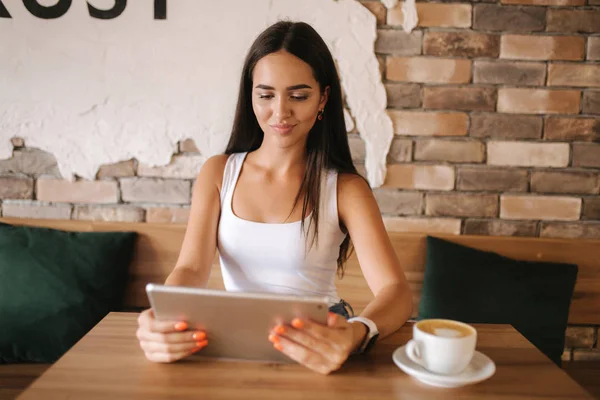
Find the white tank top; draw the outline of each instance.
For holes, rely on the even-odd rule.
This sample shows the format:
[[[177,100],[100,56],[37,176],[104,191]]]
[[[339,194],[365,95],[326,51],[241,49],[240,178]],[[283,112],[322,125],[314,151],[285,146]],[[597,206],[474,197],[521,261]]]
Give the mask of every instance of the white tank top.
[[[234,153],[228,158],[224,172],[221,193],[221,212],[218,230],[218,247],[224,284],[227,291],[264,292],[298,295],[319,295],[327,297],[331,306],[339,301],[335,285],[335,279],[340,246],[346,236],[339,227],[337,207],[337,172],[332,171],[322,174],[318,241],[306,252],[306,236],[301,229],[301,221],[278,224],[253,222],[237,217],[232,211],[232,198],[241,169],[247,153]],[[308,230],[310,215],[305,221],[305,230]]]

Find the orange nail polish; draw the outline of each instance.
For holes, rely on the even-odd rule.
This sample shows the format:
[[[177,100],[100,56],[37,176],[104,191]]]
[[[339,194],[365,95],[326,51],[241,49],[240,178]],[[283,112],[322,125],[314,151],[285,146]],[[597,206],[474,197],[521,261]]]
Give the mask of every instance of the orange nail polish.
[[[284,326],[280,325],[279,325],[275,327],[275,333],[279,335],[283,335],[285,333],[285,329]]]
[[[304,323],[301,319],[297,318],[294,318],[291,323],[292,326],[297,329],[301,329],[304,327]]]
[[[269,341],[273,343],[279,343],[280,340],[278,336],[274,334],[270,334],[268,338]]]
[[[174,325],[175,330],[179,331],[183,331],[187,329],[188,328],[188,324],[185,322],[179,322]]]
[[[203,332],[195,332],[192,336],[193,339],[197,341],[201,341],[206,338],[206,334]]]
[[[330,312],[328,314],[328,324],[331,325],[335,324],[337,318],[337,314]]]
[[[202,340],[204,341],[200,341],[196,343],[199,349],[200,348],[205,347],[208,343],[208,341],[206,340]]]
[[[284,350],[283,349],[283,347],[280,343],[276,343],[272,346],[276,349],[280,351]]]

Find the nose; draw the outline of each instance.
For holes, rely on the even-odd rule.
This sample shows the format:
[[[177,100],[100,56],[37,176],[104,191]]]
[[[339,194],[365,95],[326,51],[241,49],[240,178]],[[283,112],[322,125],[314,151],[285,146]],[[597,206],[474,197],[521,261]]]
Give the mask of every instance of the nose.
[[[285,97],[286,96],[279,96],[274,105],[275,108],[274,111],[275,116],[280,120],[284,119],[290,116],[291,116],[291,110],[290,105],[288,101]]]

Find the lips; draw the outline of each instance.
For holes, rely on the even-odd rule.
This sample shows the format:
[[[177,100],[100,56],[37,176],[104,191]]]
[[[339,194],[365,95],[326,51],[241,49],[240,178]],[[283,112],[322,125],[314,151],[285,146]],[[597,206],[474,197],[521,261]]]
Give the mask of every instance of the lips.
[[[271,128],[280,134],[287,134],[291,132],[295,126],[296,125],[282,124],[273,124],[275,125],[271,125]]]

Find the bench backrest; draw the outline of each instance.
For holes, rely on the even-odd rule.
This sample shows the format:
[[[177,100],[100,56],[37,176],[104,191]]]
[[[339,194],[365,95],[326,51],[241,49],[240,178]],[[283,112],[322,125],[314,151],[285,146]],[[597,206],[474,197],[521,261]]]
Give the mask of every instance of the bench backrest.
[[[579,268],[578,277],[570,310],[569,324],[600,324],[600,240],[555,239],[506,237],[439,235],[434,236],[481,250],[492,251],[505,256],[517,259],[531,261],[565,262],[577,264]],[[97,222],[62,220],[44,220],[0,218],[0,221],[13,224],[46,227],[75,231],[134,231],[139,233],[127,291],[126,306],[132,308],[149,306],[144,287],[149,282],[162,283],[173,268],[176,262],[185,231],[185,225],[111,222]],[[423,233],[390,233],[389,235],[397,255],[404,269],[414,294],[415,304],[418,304],[423,280],[425,257],[425,240],[427,235]],[[351,304],[358,313],[363,309],[373,296],[362,275],[354,253],[346,267],[346,274],[337,284],[339,295]],[[222,289],[223,285],[217,257],[215,258],[209,284],[210,288]]]

